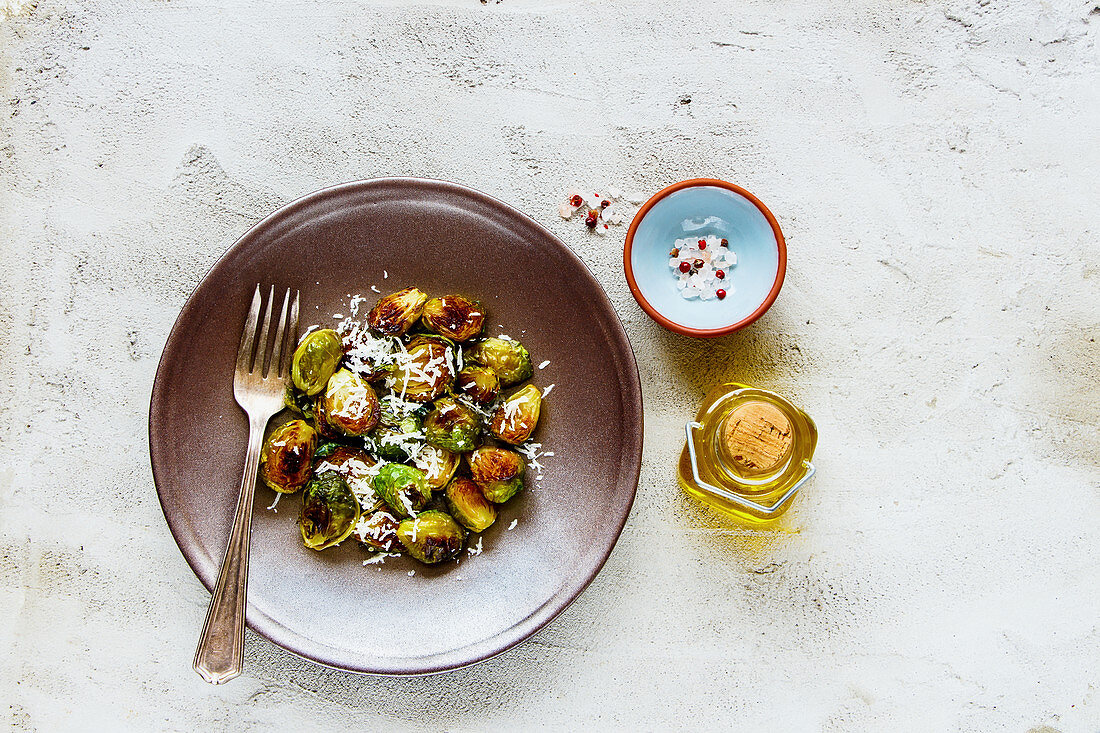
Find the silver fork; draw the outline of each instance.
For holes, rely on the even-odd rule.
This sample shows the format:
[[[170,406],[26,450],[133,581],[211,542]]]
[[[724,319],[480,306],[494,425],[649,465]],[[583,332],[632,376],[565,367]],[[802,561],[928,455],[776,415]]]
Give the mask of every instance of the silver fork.
[[[272,286],[258,340],[256,334],[262,301],[260,286],[257,286],[244,328],[236,362],[233,387],[235,399],[249,417],[249,440],[234,522],[193,664],[194,669],[208,682],[219,685],[238,676],[242,669],[249,554],[253,504],[260,453],[265,429],[270,418],[282,409],[285,387],[289,380],[290,362],[297,341],[299,293],[295,292],[292,304],[290,288],[285,294],[270,356],[268,340],[275,290]],[[287,346],[283,350],[284,334]]]

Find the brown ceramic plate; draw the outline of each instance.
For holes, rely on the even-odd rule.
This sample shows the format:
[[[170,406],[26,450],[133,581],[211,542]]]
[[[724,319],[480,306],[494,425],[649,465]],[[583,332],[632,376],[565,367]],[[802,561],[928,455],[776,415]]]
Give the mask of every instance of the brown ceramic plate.
[[[550,360],[532,379],[542,389],[553,383],[534,438],[556,455],[545,459],[544,477],[501,508],[498,521],[483,534],[483,554],[432,568],[403,557],[363,567],[367,554],[351,541],[319,554],[302,546],[296,524],[300,496],[283,497],[276,513],[266,509],[275,494],[259,487],[254,516],[247,625],[276,644],[316,662],[352,671],[382,674],[423,674],[456,668],[486,659],[521,642],[555,618],[595,578],[619,536],[635,496],[642,445],[642,404],[637,366],[626,335],[606,295],[582,262],[548,231],[501,201],[455,184],[417,179],[380,179],[331,187],[293,202],[255,225],[218,261],[189,298],[167,340],[153,387],[150,412],[150,452],[155,481],[167,523],[190,566],[209,590],[214,584],[229,532],[247,435],[247,419],[234,401],[231,388],[235,353],[249,300],[257,283],[301,289],[302,325],[335,323],[333,314],[347,314],[348,295],[361,293],[374,303],[373,284],[384,293],[414,284],[430,294],[462,293],[481,299],[490,312],[489,334],[506,333],[524,341],[536,364]]]

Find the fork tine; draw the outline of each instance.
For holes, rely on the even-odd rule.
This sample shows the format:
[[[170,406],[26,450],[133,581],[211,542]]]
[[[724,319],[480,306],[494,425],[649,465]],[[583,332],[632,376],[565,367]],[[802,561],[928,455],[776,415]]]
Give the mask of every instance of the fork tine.
[[[293,354],[296,349],[298,342],[298,328],[300,291],[296,290],[293,303],[292,302],[288,323],[287,346],[288,346],[284,362],[280,368],[280,374],[285,377],[290,375]]]
[[[268,345],[268,336],[273,306],[274,296],[274,286],[272,286],[265,311],[264,319],[257,346],[255,363],[252,371],[258,371],[262,377],[264,371],[264,365],[267,359]]]
[[[285,328],[287,320],[290,289],[288,288],[285,294],[274,339],[274,345],[268,370],[265,374],[265,378],[270,375],[280,376],[281,370],[281,358]]]
[[[239,373],[248,373],[251,367],[253,347],[262,298],[259,285],[257,285],[242,333],[235,370]]]

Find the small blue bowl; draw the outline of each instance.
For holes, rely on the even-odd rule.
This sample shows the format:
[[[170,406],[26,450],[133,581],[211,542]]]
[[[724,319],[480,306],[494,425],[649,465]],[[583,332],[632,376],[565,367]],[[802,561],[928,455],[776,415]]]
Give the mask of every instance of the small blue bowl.
[[[784,238],[775,217],[759,199],[741,187],[721,180],[701,178],[676,183],[658,192],[639,209],[628,231],[624,248],[624,267],[629,286],[636,300],[649,316],[669,330],[693,337],[716,337],[744,328],[765,313],[779,294],[786,271],[786,250]],[[704,238],[709,235],[727,239],[737,258],[737,264],[729,270],[726,278],[728,295],[722,300],[684,299],[676,286],[677,278],[669,266],[670,252],[676,240],[686,237]]]

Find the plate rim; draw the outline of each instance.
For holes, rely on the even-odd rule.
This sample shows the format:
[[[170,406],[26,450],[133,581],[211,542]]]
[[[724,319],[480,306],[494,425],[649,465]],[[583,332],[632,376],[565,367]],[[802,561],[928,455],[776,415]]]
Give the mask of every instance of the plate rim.
[[[391,186],[444,189],[489,206],[535,230],[573,261],[602,297],[602,304],[611,316],[608,335],[621,345],[627,382],[620,384],[625,413],[637,412],[633,420],[624,420],[627,429],[624,455],[631,459],[623,476],[630,491],[615,524],[612,539],[587,577],[579,585],[569,586],[551,596],[522,621],[482,641],[428,657],[410,658],[410,664],[386,667],[365,665],[322,656],[330,647],[286,627],[251,604],[246,607],[246,626],[272,643],[301,658],[331,668],[360,674],[384,676],[421,676],[456,670],[490,659],[530,639],[567,609],[588,587],[604,567],[619,539],[634,504],[640,477],[644,439],[644,403],[636,355],[622,320],[607,294],[586,263],[554,233],[528,215],[496,197],[465,185],[439,179],[401,176],[388,176],[350,181],[319,188],[290,201],[261,218],[238,237],[203,274],[185,300],[165,340],[152,385],[148,417],[148,450],[157,498],[170,533],[189,567],[208,592],[212,590],[221,561],[221,554],[212,557],[213,569],[209,583],[199,569],[206,559],[192,536],[186,536],[182,520],[174,523],[160,487],[163,479],[155,457],[158,411],[165,409],[164,389],[169,369],[166,357],[181,336],[184,315],[196,306],[196,296],[203,283],[229,258],[267,228],[307,206],[324,199],[359,190]],[[314,649],[295,648],[298,641],[314,644]],[[472,655],[461,655],[462,650],[475,650]],[[469,658],[448,660],[456,656]]]

